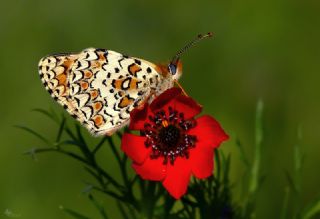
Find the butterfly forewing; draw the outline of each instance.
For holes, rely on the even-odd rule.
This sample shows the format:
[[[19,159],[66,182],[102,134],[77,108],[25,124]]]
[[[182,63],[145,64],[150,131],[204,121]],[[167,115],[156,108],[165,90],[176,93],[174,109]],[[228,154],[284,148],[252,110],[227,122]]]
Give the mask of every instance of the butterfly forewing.
[[[48,56],[40,60],[39,67],[39,73],[44,85],[54,99],[59,103],[74,117],[78,120],[94,135],[98,135],[111,134],[128,123],[129,119],[130,113],[134,108],[139,106],[149,98],[152,89],[156,88],[163,79],[161,75],[156,71],[156,65],[141,59],[128,57],[116,52],[110,50],[89,48],[77,54],[60,54]]]

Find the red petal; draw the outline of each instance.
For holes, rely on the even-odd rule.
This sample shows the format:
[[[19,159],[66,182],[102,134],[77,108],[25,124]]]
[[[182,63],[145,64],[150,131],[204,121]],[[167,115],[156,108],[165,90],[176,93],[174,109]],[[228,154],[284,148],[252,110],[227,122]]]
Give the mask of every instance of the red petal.
[[[173,108],[177,110],[178,112],[182,112],[184,114],[184,118],[187,119],[189,119],[195,116],[201,112],[202,108],[202,106],[196,102],[196,101],[189,97],[187,97],[183,95],[179,95],[173,100],[172,101]]]
[[[228,139],[229,137],[224,131],[218,122],[212,117],[208,115],[205,115],[200,117],[196,120],[197,122],[195,128],[191,129],[190,130],[188,134],[197,136],[197,141],[203,145],[207,144],[208,145],[215,148],[219,146],[222,142]]]
[[[189,159],[193,175],[197,177],[198,178],[203,179],[208,177],[212,175],[213,171],[213,167],[214,161],[213,163],[214,150],[213,148],[208,146],[209,145],[202,145],[199,141],[194,149],[190,149],[190,155]]]
[[[148,157],[145,161],[145,162],[141,164],[133,163],[132,166],[136,173],[142,177],[143,179],[148,180],[161,181],[165,178],[167,170],[167,166],[163,164],[163,159],[150,159],[150,157]]]
[[[144,104],[143,108],[135,108],[135,109],[131,111],[130,116],[130,120],[129,129],[134,130],[140,130],[144,129],[144,125],[145,121],[148,117],[149,110],[149,106],[148,104]]]
[[[146,137],[138,136],[129,133],[125,133],[122,138],[121,144],[121,148],[127,156],[131,158],[134,162],[139,163],[139,164],[144,162],[144,161],[149,154],[151,150],[151,148],[147,148],[144,144]]]
[[[152,111],[156,111],[161,109],[173,99],[177,96],[180,95],[181,95],[181,89],[179,88],[174,87],[174,88],[169,89],[164,92],[155,99],[153,101],[150,105],[150,107]]]
[[[172,196],[176,199],[178,199],[183,195],[186,193],[191,174],[191,171],[188,160],[187,161],[185,158],[177,157],[173,165],[169,164],[168,163],[167,175],[164,181],[163,180],[163,185],[170,194]]]
[[[163,109],[166,111],[169,106],[184,114],[184,119],[188,119],[193,117],[201,112],[202,108],[198,103],[191,98],[183,95],[180,93],[182,92],[180,88],[171,88],[162,93],[161,95],[154,99],[150,106],[147,104],[144,105],[143,108],[137,108],[132,111],[130,115],[130,123],[129,128],[132,130],[140,130],[144,129],[144,125],[149,115],[153,114],[153,112]]]
[[[156,111],[163,108],[166,110],[170,106],[180,112],[183,112],[185,119],[188,119],[193,117],[201,112],[202,108],[200,104],[199,104],[191,98],[186,96],[182,94],[182,92],[180,88],[171,88],[163,93],[151,103],[150,107],[152,111]]]

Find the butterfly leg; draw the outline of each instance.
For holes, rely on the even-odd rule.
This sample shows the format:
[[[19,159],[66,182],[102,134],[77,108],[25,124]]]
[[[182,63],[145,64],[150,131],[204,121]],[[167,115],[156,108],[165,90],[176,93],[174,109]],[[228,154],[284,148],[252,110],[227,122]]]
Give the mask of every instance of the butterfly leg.
[[[143,100],[141,102],[136,108],[140,110],[143,109],[143,108],[147,102],[148,104],[152,98],[153,99],[156,95],[156,94],[155,90],[151,90],[149,95]]]

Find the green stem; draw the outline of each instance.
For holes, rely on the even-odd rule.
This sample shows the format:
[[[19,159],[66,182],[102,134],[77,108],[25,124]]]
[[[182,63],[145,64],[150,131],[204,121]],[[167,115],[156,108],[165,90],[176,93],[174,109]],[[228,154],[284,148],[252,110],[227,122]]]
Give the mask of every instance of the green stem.
[[[286,219],[287,217],[288,204],[289,200],[289,195],[290,191],[289,187],[286,187],[285,189],[285,193],[283,202],[283,206],[282,207],[280,219]]]

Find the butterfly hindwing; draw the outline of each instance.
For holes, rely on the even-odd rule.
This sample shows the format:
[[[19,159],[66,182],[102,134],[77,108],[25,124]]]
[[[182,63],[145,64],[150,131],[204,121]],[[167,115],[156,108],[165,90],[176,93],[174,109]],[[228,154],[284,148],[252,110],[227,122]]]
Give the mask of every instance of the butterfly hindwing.
[[[75,111],[75,107],[74,103],[70,101],[69,94],[69,89],[68,78],[70,74],[71,67],[75,61],[77,56],[73,54],[58,54],[56,55],[48,56],[41,59],[39,63],[39,71],[40,77],[46,89],[52,97],[66,109],[72,116]]]

